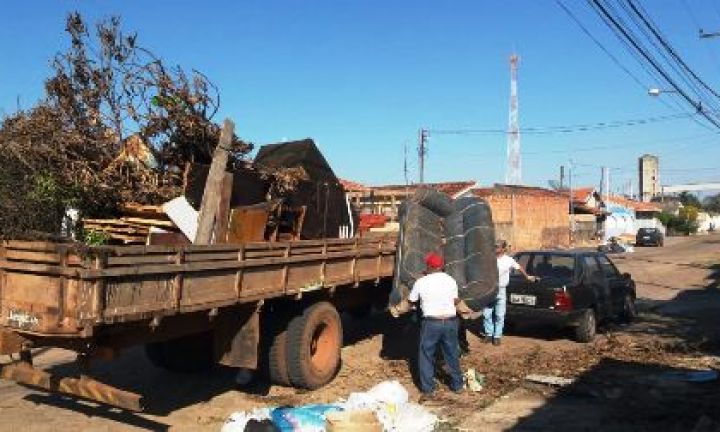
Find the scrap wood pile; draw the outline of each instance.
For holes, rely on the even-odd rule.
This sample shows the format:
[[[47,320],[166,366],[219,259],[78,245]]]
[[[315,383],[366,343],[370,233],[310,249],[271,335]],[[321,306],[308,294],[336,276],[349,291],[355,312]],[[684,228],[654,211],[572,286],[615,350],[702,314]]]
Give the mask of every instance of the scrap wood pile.
[[[81,221],[85,231],[105,234],[109,243],[134,244],[145,244],[152,230],[164,232],[179,232],[178,228],[166,215],[161,206],[145,205],[134,203],[126,203],[121,207],[122,216],[117,218],[101,219],[86,218]]]

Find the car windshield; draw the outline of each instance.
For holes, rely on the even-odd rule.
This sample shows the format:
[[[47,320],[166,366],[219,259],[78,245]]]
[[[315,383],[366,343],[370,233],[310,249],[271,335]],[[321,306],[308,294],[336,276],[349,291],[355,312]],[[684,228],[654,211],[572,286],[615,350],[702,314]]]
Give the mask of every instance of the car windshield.
[[[575,257],[570,255],[551,253],[535,253],[527,262],[525,268],[527,273],[531,275],[541,277],[564,278],[572,278],[574,274],[575,264]]]

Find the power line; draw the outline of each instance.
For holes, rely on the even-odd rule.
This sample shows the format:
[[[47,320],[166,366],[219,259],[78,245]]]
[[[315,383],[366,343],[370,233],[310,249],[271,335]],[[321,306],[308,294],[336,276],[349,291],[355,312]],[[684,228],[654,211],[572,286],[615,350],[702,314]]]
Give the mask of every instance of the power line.
[[[597,12],[608,19],[614,28],[616,28],[635,49],[638,53],[644,57],[647,61],[665,80],[669,84],[694,108],[709,122],[720,130],[720,124],[706,112],[702,108],[701,104],[693,100],[657,62],[644,48],[639,45],[638,41],[629,34],[625,27],[621,25],[615,17],[603,6],[599,0],[592,0]]]
[[[650,18],[646,17],[647,12],[643,9],[642,13],[638,8],[642,8],[641,4],[636,5],[635,0],[626,0],[627,3],[632,10],[641,20],[645,25],[658,40],[660,43],[675,60],[704,88],[717,98],[720,98],[720,95],[695,73],[674,49],[670,44],[660,33],[659,29],[651,22]]]
[[[635,60],[642,69],[657,82],[663,82],[663,77],[647,65],[643,57],[639,55],[637,50],[633,47],[613,24],[600,10],[591,0],[586,0],[586,2],[595,13],[599,15],[601,19],[627,51]],[[710,130],[714,130],[713,128],[694,117],[692,117],[692,121],[706,129]],[[676,105],[678,111],[685,112],[685,111],[679,101],[674,98],[669,99]],[[660,99],[660,102],[664,105],[673,109],[664,99]]]
[[[601,130],[632,126],[636,126],[680,119],[691,117],[697,114],[680,113],[674,114],[635,119],[610,121],[593,123],[558,126],[548,126],[521,128],[520,132],[524,134],[532,134],[541,135],[561,133],[568,133]],[[459,128],[461,129],[430,129],[430,133],[437,135],[460,135],[483,134],[506,134],[509,132],[504,129],[491,129]]]
[[[587,36],[622,70],[639,86],[646,92],[649,86],[644,83],[615,57],[589,30],[568,7],[559,0],[555,1],[563,10],[578,26],[583,32]],[[628,47],[628,52],[634,57],[642,69],[651,77],[656,75],[634,54],[632,50],[614,28],[610,27],[613,32],[620,42]],[[658,99],[661,103],[670,109],[679,112],[686,112],[676,99],[670,99],[678,106],[674,107],[664,99]],[[696,117],[691,117],[692,121],[704,128],[711,130],[709,126],[701,122]],[[591,7],[590,0],[586,0]]]

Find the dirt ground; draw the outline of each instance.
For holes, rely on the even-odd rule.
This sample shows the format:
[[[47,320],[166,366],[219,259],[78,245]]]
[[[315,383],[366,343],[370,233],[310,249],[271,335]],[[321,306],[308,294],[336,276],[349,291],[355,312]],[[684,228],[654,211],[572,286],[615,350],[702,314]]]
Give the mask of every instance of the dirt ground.
[[[476,335],[477,326],[471,327],[471,353],[462,359],[463,368],[473,367],[485,376],[486,384],[481,393],[458,395],[442,392],[437,399],[425,404],[443,419],[440,430],[494,431],[499,430],[694,430],[699,432],[720,430],[720,382],[688,383],[669,373],[720,366],[720,235],[668,239],[664,248],[639,248],[635,253],[613,258],[621,271],[631,273],[637,284],[640,319],[628,326],[607,325],[591,345],[572,342],[569,332],[539,328],[531,323],[520,325],[509,331],[500,347],[484,345]],[[36,391],[7,381],[0,381],[0,431],[51,431],[58,430],[97,431],[174,430],[217,431],[232,412],[257,407],[332,401],[387,379],[399,380],[417,401],[419,394],[412,381],[415,324],[409,320],[396,321],[381,315],[361,321],[347,320],[343,366],[337,378],[325,388],[312,392],[256,384],[241,392],[235,387],[233,371],[220,368],[204,375],[177,375],[152,367],[139,349],[127,351],[113,362],[94,365],[93,374],[100,380],[147,396],[148,413],[136,414]],[[36,364],[54,372],[73,373],[72,353],[52,349],[37,353]],[[528,373],[555,375],[574,379],[573,384],[559,389],[524,381]],[[0,357],[0,365],[11,360]]]

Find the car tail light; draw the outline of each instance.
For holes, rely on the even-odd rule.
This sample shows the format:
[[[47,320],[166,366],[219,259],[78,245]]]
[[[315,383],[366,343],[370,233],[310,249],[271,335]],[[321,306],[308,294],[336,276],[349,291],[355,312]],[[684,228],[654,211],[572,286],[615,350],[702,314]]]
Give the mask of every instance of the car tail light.
[[[554,305],[556,310],[565,311],[569,311],[573,309],[573,304],[572,299],[569,293],[565,290],[561,291],[554,292]]]

